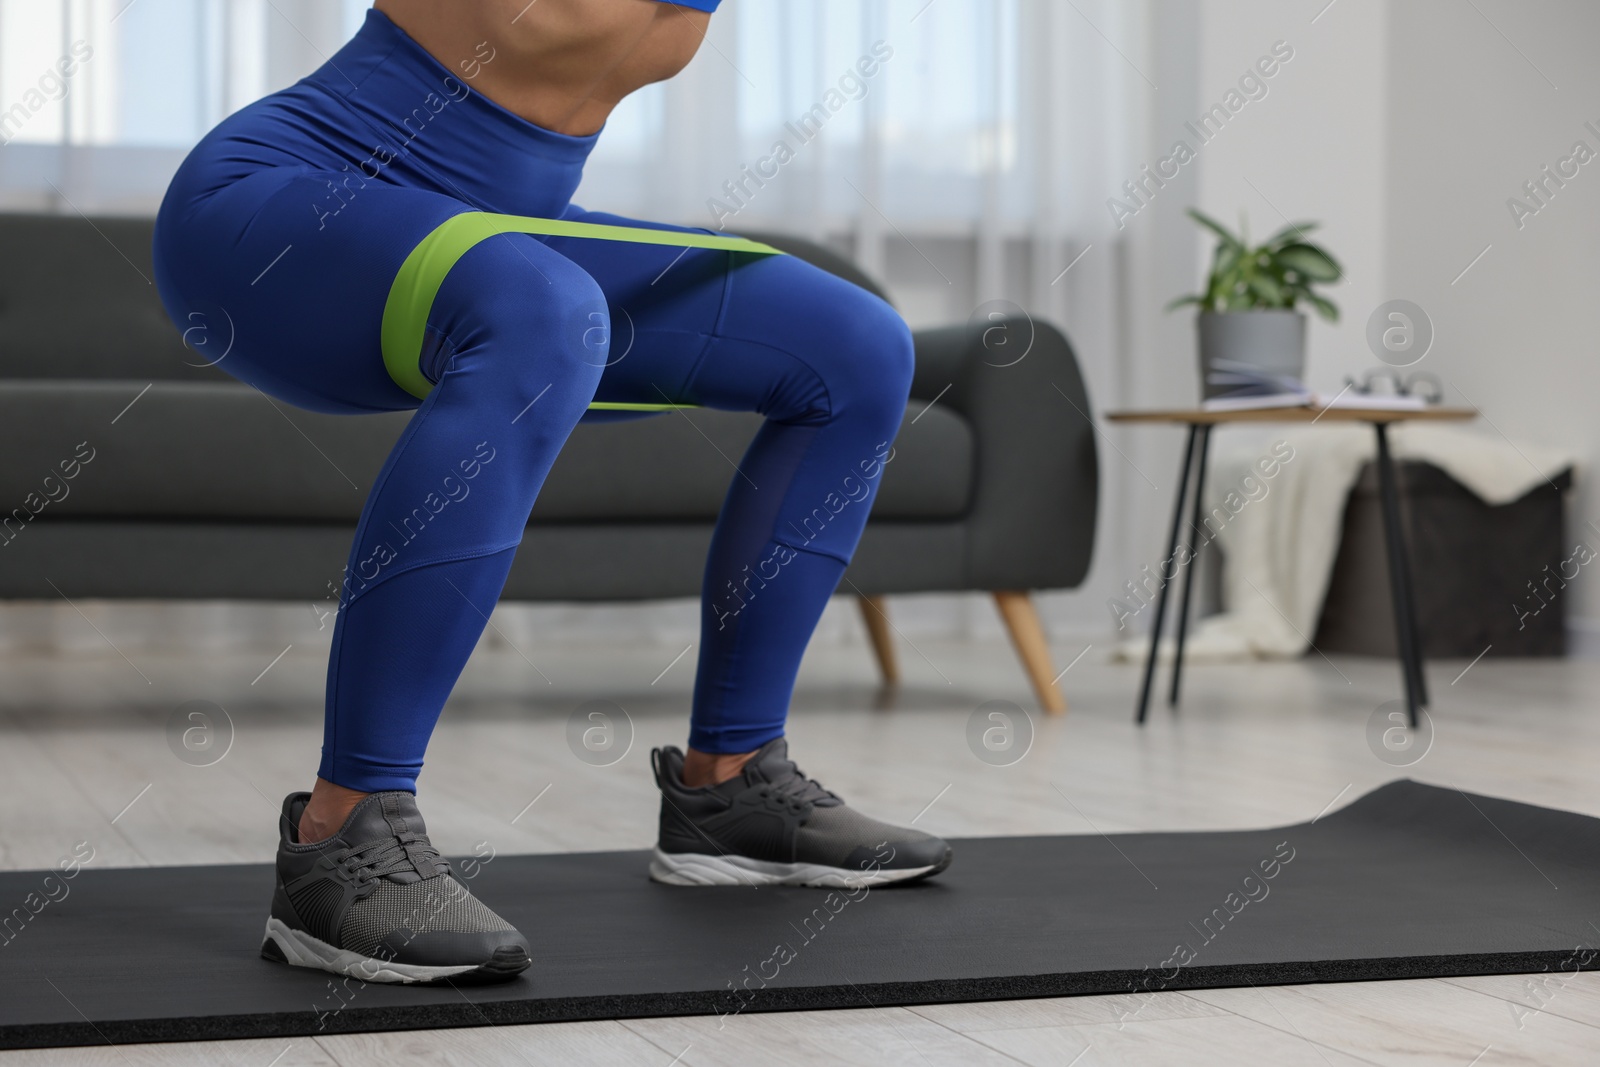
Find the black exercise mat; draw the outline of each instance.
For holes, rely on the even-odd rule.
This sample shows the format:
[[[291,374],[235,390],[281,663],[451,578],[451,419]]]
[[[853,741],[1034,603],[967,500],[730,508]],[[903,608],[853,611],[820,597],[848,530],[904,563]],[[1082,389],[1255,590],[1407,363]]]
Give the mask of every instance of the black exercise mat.
[[[272,1036],[658,1015],[848,1007],[1238,985],[1522,972],[1594,967],[1600,920],[1600,820],[1401,780],[1312,823],[1262,831],[995,838],[959,840],[953,867],[929,884],[852,893],[782,888],[673,888],[649,883],[644,852],[501,856],[467,870],[473,890],[530,936],[535,965],[511,984],[458,988],[369,985],[261,960],[257,955],[271,883],[266,865],[80,871],[63,898],[40,906],[45,871],[0,874],[0,906],[14,908],[0,953],[0,1047]]]

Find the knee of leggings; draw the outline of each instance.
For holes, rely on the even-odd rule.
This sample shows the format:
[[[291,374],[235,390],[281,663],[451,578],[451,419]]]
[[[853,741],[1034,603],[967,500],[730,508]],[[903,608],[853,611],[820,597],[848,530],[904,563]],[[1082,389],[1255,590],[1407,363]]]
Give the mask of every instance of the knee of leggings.
[[[430,378],[469,370],[518,395],[531,390],[534,395],[549,385],[569,386],[587,402],[608,360],[610,325],[606,300],[597,282],[580,267],[525,235],[503,235],[488,239],[469,251],[451,268],[435,299],[429,323],[444,339],[431,373],[425,361],[424,371]]]
[[[914,367],[914,357],[911,331],[899,314],[883,300],[858,287],[850,286],[847,295],[831,303],[825,337],[815,351],[806,353],[804,358],[820,374],[833,418],[848,414],[871,417],[885,424],[890,437],[898,427],[909,393]]]

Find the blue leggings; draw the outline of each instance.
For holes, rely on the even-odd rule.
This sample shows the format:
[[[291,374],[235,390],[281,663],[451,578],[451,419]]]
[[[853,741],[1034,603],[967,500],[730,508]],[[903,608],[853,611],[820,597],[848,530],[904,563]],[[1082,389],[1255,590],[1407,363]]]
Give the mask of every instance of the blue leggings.
[[[346,568],[329,665],[321,778],[355,790],[414,789],[432,727],[498,599],[539,489],[567,437],[592,401],[676,403],[761,413],[767,418],[730,481],[703,576],[699,659],[688,743],[706,753],[745,753],[780,735],[802,652],[859,539],[908,397],[912,347],[906,324],[879,298],[792,257],[505,233],[476,244],[450,268],[431,307],[420,368],[433,387],[421,402],[388,376],[379,334],[389,288],[408,253],[442,222],[469,210],[677,230],[581,210],[569,202],[594,137],[570,137],[535,126],[495,105],[418,46],[376,11],[358,35],[314,75],[229,117],[197,146],[176,175],[158,216],[155,249],[158,290],[179,327],[229,320],[235,342],[218,366],[266,393],[310,410],[353,413],[416,409],[368,494]]]

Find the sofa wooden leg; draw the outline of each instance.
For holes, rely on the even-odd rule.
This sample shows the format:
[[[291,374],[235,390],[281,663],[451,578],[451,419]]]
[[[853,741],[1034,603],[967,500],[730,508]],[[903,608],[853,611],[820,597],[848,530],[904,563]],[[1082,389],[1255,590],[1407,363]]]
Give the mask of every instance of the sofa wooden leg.
[[[897,658],[887,614],[886,598],[880,596],[859,595],[858,600],[861,611],[885,685],[892,686],[897,685],[900,679]]]
[[[994,591],[993,597],[1041,706],[1052,715],[1063,715],[1067,709],[1066,700],[1057,686],[1045,635],[1030,594],[1025,591]]]

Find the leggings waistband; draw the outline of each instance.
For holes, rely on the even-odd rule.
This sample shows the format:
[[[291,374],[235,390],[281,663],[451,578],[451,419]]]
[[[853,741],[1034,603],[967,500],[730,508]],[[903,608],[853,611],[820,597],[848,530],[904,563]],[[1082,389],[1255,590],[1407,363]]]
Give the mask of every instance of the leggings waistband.
[[[599,135],[573,136],[550,130],[525,120],[473,89],[472,81],[487,63],[511,61],[484,44],[455,71],[429,53],[384,14],[370,9],[359,33],[304,82],[342,101],[365,126],[375,146],[369,158],[350,162],[371,174],[402,157],[438,191],[486,211],[555,216],[568,204],[581,179],[583,165]]]

